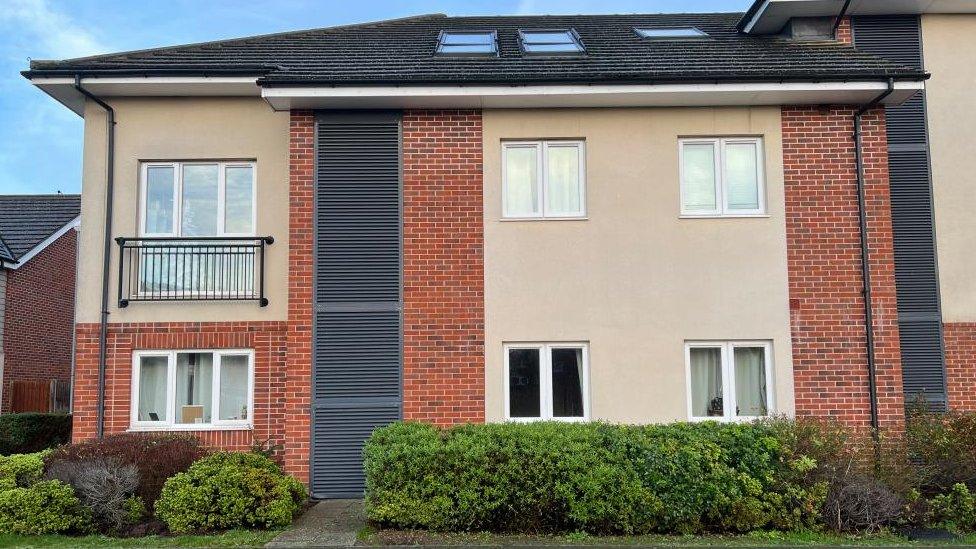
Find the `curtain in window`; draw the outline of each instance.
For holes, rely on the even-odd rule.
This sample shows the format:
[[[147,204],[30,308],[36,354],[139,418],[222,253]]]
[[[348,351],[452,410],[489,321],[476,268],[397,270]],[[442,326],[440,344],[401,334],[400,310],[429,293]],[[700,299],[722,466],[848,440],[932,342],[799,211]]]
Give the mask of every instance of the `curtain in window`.
[[[138,410],[137,415],[138,421],[166,421],[167,376],[168,368],[168,356],[142,356],[139,362],[139,377]]]
[[[526,216],[537,214],[540,210],[538,202],[538,158],[537,147],[521,146],[511,146],[506,148],[506,194],[505,201],[506,207],[505,216]]]
[[[717,209],[716,196],[715,147],[713,143],[685,143],[683,147],[683,166],[682,197],[684,209],[691,211],[712,211]]]
[[[176,423],[211,423],[212,388],[213,378],[213,355],[209,353],[178,353],[177,358],[176,385]]]
[[[555,145],[547,147],[546,203],[549,213],[554,215],[567,214],[565,215],[579,214],[581,210],[580,197],[579,146]]]
[[[251,412],[247,409],[248,379],[248,357],[243,355],[223,355],[221,359],[219,387],[220,400],[218,420],[246,420]]]
[[[692,417],[698,417],[719,416],[723,415],[722,386],[722,371],[721,348],[690,348]]]
[[[737,416],[762,416],[767,414],[767,395],[764,348],[759,347],[735,347],[734,352],[735,376],[735,387],[737,407]]]
[[[553,417],[583,417],[583,364],[582,349],[567,348],[563,349],[555,348],[552,352],[551,360],[552,376],[552,393]]]
[[[757,210],[759,206],[757,152],[755,143],[728,143],[725,148],[725,167],[728,191],[728,208],[732,210]]]

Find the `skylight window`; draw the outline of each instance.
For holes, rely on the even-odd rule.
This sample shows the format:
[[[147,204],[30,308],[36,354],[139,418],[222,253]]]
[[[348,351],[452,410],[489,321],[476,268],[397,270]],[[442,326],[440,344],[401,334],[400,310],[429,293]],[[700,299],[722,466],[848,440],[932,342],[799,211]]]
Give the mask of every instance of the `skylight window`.
[[[440,35],[436,53],[446,55],[485,55],[498,54],[496,32],[492,31],[442,31]]]
[[[565,54],[582,53],[584,48],[578,34],[572,29],[565,30],[527,30],[519,31],[522,48],[525,53],[536,54]]]
[[[703,38],[708,37],[708,34],[694,27],[683,27],[653,28],[645,27],[643,28],[634,28],[638,35],[644,38],[661,39]]]

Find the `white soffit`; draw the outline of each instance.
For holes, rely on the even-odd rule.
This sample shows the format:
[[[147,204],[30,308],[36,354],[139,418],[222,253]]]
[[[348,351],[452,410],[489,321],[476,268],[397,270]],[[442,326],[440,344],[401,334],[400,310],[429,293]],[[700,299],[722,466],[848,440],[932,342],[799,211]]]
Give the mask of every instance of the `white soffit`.
[[[774,34],[781,31],[791,17],[823,17],[839,15],[845,0],[765,0],[743,29],[746,33],[757,34]],[[847,11],[847,15],[883,15],[941,13],[976,13],[976,1],[972,0],[853,0]]]
[[[275,110],[305,109],[370,108],[540,108],[631,107],[829,104],[861,104],[869,102],[887,89],[886,82],[871,81],[867,82],[821,83],[676,84],[648,85],[568,85],[520,86],[328,87],[279,87],[262,89],[262,95]],[[884,104],[900,104],[924,87],[923,82],[895,82],[895,91],[884,100]]]

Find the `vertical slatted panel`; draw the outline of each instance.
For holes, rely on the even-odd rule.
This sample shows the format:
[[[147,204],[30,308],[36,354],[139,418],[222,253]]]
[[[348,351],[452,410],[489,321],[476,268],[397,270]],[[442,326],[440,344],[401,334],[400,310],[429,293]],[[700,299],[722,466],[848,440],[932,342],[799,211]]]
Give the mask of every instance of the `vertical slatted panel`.
[[[946,408],[946,385],[943,341],[934,231],[933,209],[924,92],[920,92],[902,105],[886,107],[896,279],[904,388],[908,402],[923,392],[927,401],[936,409]],[[919,16],[853,17],[852,28],[856,48],[908,66],[922,68],[922,48]]]
[[[382,112],[341,113],[324,111],[317,116],[315,298],[311,487],[313,496],[320,498],[360,497],[364,490],[361,449],[373,429],[401,418],[401,366],[402,362],[401,271],[400,117],[398,113]]]

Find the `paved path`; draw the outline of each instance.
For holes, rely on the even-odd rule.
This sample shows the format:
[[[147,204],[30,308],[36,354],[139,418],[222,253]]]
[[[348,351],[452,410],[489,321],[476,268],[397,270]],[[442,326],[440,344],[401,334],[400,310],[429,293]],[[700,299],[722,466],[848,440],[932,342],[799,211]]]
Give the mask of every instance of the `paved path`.
[[[326,500],[318,502],[303,515],[288,529],[265,546],[274,548],[297,547],[349,547],[355,545],[358,531],[364,526],[365,516],[362,499],[348,499],[346,500]]]

